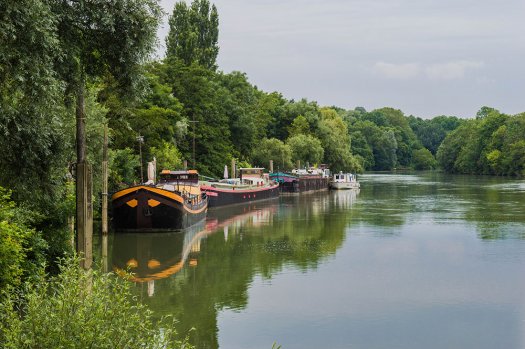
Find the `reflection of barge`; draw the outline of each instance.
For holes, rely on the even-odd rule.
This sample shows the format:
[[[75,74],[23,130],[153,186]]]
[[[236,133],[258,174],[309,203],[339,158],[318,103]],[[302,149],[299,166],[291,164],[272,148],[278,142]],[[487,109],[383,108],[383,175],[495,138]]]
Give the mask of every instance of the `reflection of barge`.
[[[282,193],[296,193],[317,190],[328,189],[329,185],[329,169],[313,169],[307,170],[301,169],[303,170],[294,170],[290,173],[279,172],[270,174],[271,179],[279,183],[279,188]]]
[[[228,231],[233,235],[238,227],[246,225],[258,226],[264,224],[269,224],[276,209],[276,205],[259,205],[255,203],[245,206],[225,207],[212,210],[210,215],[206,221],[202,221],[189,228],[174,232],[158,232],[119,234],[114,234],[112,254],[113,269],[120,275],[124,275],[126,270],[133,274],[126,276],[133,282],[149,282],[169,277],[179,272],[188,264],[193,267],[198,265],[198,258],[202,239],[211,234],[223,229],[226,240]]]
[[[209,206],[212,207],[228,205],[232,204],[245,203],[279,197],[279,185],[269,179],[268,175],[263,173],[264,168],[239,168],[239,178],[225,179],[215,182],[202,182],[201,188],[207,195],[209,199]]]
[[[196,253],[200,247],[200,240],[210,232],[205,226],[204,220],[189,228],[175,232],[115,234],[113,242],[113,269],[121,275],[126,269],[133,273],[130,277],[131,280],[137,282],[143,282],[165,278],[178,272],[183,268],[188,259],[192,260],[191,253]]]
[[[333,175],[333,179],[330,182],[330,188],[333,189],[339,190],[350,189],[359,189],[360,185],[357,179],[356,175],[349,173],[345,173],[341,172]]]
[[[156,185],[143,185],[135,186],[116,192],[112,197],[114,228],[118,230],[137,230],[182,229],[188,227],[205,218],[208,202],[206,195],[201,192],[198,182],[198,174],[196,170],[182,171],[173,171],[163,170],[160,175],[160,182]]]

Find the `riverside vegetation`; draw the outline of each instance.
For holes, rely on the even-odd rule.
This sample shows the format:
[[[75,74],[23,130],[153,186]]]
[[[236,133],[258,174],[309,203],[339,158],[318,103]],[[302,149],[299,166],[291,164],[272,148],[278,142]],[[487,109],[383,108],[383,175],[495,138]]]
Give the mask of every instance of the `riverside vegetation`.
[[[170,31],[166,41],[166,58],[154,61],[147,59],[154,49],[155,34],[162,14],[157,0],[115,0],[110,7],[106,1],[8,0],[0,3],[0,148],[0,188],[0,210],[0,288],[21,290],[29,276],[38,274],[42,264],[47,261],[47,272],[60,275],[56,260],[71,253],[71,232],[67,227],[68,217],[74,216],[75,113],[81,98],[85,106],[87,159],[93,166],[95,207],[100,207],[102,143],[105,124],[110,128],[110,192],[139,181],[142,164],[155,156],[159,168],[178,168],[186,158],[204,175],[216,177],[233,158],[242,166],[267,166],[271,159],[280,170],[290,169],[297,162],[314,164],[327,163],[333,171],[391,170],[405,167],[421,170],[438,168],[453,173],[525,176],[525,113],[509,115],[485,106],[471,120],[442,115],[428,120],[405,115],[399,109],[385,108],[368,111],[361,107],[349,110],[333,106],[319,106],[315,101],[286,99],[281,93],[260,91],[243,72],[224,73],[217,66],[219,23],[218,9],[207,0],[176,3],[169,21]],[[27,293],[28,300],[46,293]]]

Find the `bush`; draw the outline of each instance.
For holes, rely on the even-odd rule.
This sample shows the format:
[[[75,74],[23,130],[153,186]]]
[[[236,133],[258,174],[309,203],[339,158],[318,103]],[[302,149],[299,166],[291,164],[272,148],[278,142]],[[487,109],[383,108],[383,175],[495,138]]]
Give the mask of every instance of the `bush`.
[[[423,148],[414,151],[412,160],[415,170],[429,170],[437,168],[437,161],[429,150],[425,148]]]
[[[28,228],[25,221],[30,214],[16,207],[15,203],[10,200],[11,192],[1,187],[0,188],[0,290],[11,286],[15,286],[19,285],[24,277],[30,275],[36,271],[38,267],[44,260],[44,252],[47,246],[45,242],[36,230]]]
[[[60,273],[54,277],[46,276],[42,270],[34,279],[26,281],[22,291],[16,293],[12,287],[9,292],[4,292],[0,306],[0,341],[5,349],[42,348],[161,348],[190,348],[186,340],[182,341],[175,338],[174,323],[167,318],[154,323],[151,311],[137,301],[131,294],[131,283],[121,279],[112,273],[106,274],[95,271],[85,271],[79,268],[79,259],[70,258],[59,261]]]

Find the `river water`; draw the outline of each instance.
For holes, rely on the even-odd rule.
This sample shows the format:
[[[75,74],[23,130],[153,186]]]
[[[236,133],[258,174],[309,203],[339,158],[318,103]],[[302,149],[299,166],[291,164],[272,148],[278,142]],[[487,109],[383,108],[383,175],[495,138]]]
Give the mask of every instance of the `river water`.
[[[135,274],[137,294],[159,315],[172,315],[179,320],[178,330],[181,335],[188,334],[197,348],[271,348],[274,341],[284,349],[301,348],[412,349],[525,348],[525,181],[487,177],[454,176],[432,173],[410,174],[367,174],[360,177],[361,191],[319,192],[290,196],[251,205],[210,210],[206,221],[183,232],[148,234],[113,234],[109,240],[109,265],[115,269],[130,267]]]

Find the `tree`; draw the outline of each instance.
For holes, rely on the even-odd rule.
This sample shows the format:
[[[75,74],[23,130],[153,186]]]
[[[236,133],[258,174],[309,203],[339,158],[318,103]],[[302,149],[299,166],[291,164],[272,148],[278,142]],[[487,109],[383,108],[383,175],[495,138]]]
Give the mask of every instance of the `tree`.
[[[291,153],[291,159],[294,163],[299,160],[302,164],[306,164],[307,162],[312,165],[320,163],[323,160],[324,150],[319,139],[311,135],[297,134],[287,140],[286,144],[290,147]]]
[[[155,47],[156,30],[161,18],[161,11],[157,0],[117,0],[110,2],[99,0],[87,0],[73,1],[49,0],[57,20],[57,30],[61,51],[58,57],[57,70],[67,85],[67,89],[76,100],[77,180],[77,219],[78,251],[86,254],[85,267],[89,267],[91,254],[89,241],[92,228],[92,207],[89,203],[90,199],[89,178],[89,165],[86,161],[86,137],[85,132],[86,118],[84,100],[87,79],[111,75],[123,92],[133,93],[139,81],[140,64],[143,64]]]
[[[246,74],[238,72],[233,72],[229,74],[218,73],[216,77],[219,83],[224,89],[224,97],[221,102],[222,107],[229,120],[229,127],[231,131],[231,141],[235,151],[233,155],[243,159],[247,159],[256,145],[256,138],[261,132],[257,131],[256,121],[256,113],[258,101],[258,90],[248,82]]]
[[[436,155],[439,165],[447,172],[453,173],[458,171],[456,164],[458,157],[471,132],[474,121],[470,120],[447,135],[447,136],[439,147]]]
[[[413,160],[414,168],[417,170],[428,170],[436,168],[437,164],[437,162],[432,154],[429,150],[425,148],[420,148],[422,149],[416,150],[414,151],[413,156]]]
[[[335,172],[342,171],[362,171],[362,166],[350,151],[350,139],[348,132],[347,125],[335,110],[327,108],[323,108],[321,112],[322,117],[319,123],[319,127],[318,136],[324,149],[324,157],[323,161],[329,165],[331,170]]]
[[[216,70],[216,60],[219,50],[218,42],[219,28],[219,21],[216,6],[212,5],[210,10],[210,4],[208,0],[194,0],[189,8],[184,1],[177,2],[174,7],[172,16],[169,19],[170,30],[166,39],[167,53],[167,57],[179,59],[187,65],[196,63],[208,69]]]
[[[66,164],[64,143],[68,143],[67,134],[64,129],[65,108],[58,103],[63,93],[63,87],[56,75],[54,65],[59,45],[56,33],[56,17],[46,1],[31,0],[9,1],[0,2],[0,149],[0,185],[13,189],[13,198],[18,202],[23,201],[39,212],[44,206],[53,209],[51,204],[59,200],[62,193],[63,173]]]
[[[124,149],[110,149],[109,156],[110,161],[109,162],[110,167],[109,172],[109,185],[110,191],[118,191],[133,183],[137,183],[139,179],[137,173],[140,166],[140,161],[139,156],[135,154],[130,148],[126,148]]]
[[[391,129],[385,129],[380,135],[375,144],[374,149],[375,170],[391,170],[396,167],[397,159],[397,143],[394,131]]]
[[[302,115],[308,121],[310,132],[315,132],[318,128],[320,117],[319,109],[316,102],[309,102],[305,99],[296,102],[292,100],[285,103],[279,113],[272,121],[273,121],[269,126],[268,137],[273,137],[284,141],[289,135],[288,128],[298,116]]]
[[[300,115],[293,120],[293,121],[288,130],[290,137],[296,136],[301,134],[305,135],[309,134],[309,128],[310,130],[309,124],[307,120],[304,116]]]
[[[258,146],[254,151],[252,155],[252,160],[254,165],[263,167],[267,168],[271,159],[274,163],[274,167],[283,170],[292,169],[291,155],[291,151],[290,147],[277,139],[273,138],[271,139],[263,139]]]
[[[151,149],[151,155],[156,158],[157,164],[157,169],[165,169],[174,170],[180,168],[182,164],[181,154],[180,153],[174,144],[162,140],[162,144],[159,148],[153,147]]]
[[[177,59],[169,58],[159,68],[162,77],[161,81],[171,86],[174,96],[182,103],[183,107],[181,114],[189,122],[188,131],[184,141],[177,145],[184,159],[193,159],[193,141],[195,138],[195,166],[203,174],[216,177],[223,173],[224,165],[230,163],[233,148],[226,101],[231,97],[227,89],[222,86],[215,73],[195,63],[189,66]]]

